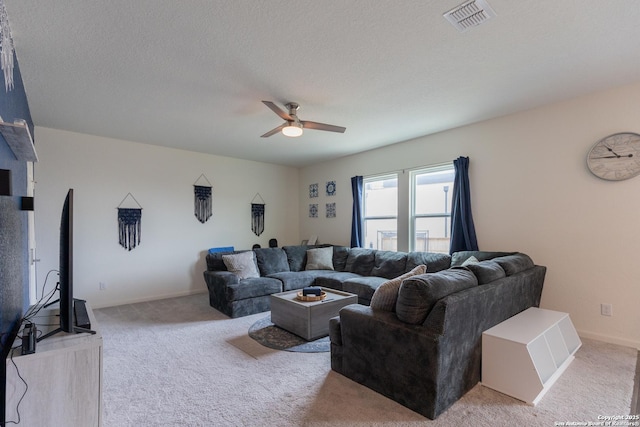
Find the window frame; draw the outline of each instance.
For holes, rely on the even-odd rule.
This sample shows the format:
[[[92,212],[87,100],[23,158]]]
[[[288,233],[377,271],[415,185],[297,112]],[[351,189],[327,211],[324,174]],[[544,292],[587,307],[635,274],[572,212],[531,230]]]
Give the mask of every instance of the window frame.
[[[409,217],[408,231],[409,239],[408,243],[409,251],[416,251],[416,240],[415,236],[416,232],[416,223],[419,218],[449,218],[449,229],[450,231],[451,209],[447,212],[422,214],[416,214],[416,202],[417,198],[416,193],[416,176],[425,174],[441,172],[445,171],[449,171],[453,172],[455,180],[455,168],[453,162],[445,163],[417,168],[410,170],[409,173],[410,200],[408,213]],[[451,195],[453,195],[453,188],[451,188]],[[448,238],[451,237],[449,232]]]
[[[399,220],[398,222],[399,214],[399,172],[390,172],[392,173],[387,173],[363,177],[363,229],[366,236],[367,222],[369,220],[373,221],[378,220],[395,220],[395,227],[396,237],[399,233]],[[396,215],[384,215],[366,216],[367,206],[366,187],[368,183],[387,180],[389,179],[395,179],[397,184],[398,184],[396,194]],[[376,246],[378,244],[376,235]]]

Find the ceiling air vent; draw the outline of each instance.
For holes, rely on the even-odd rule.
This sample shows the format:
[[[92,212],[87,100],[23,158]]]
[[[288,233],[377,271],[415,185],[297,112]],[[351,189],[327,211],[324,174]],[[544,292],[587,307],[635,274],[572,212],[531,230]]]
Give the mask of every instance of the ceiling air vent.
[[[464,32],[485,22],[496,15],[495,11],[491,7],[485,0],[470,0],[445,13],[443,16],[456,28],[460,31]]]

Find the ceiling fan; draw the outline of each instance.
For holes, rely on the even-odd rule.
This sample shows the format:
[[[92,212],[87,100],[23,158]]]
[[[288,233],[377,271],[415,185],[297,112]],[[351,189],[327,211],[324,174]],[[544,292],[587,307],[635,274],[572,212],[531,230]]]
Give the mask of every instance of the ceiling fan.
[[[347,128],[338,126],[315,122],[311,121],[299,120],[296,113],[299,107],[297,103],[291,102],[286,104],[285,107],[290,111],[287,113],[271,101],[262,101],[262,102],[285,121],[283,124],[269,131],[260,137],[268,137],[280,132],[289,137],[297,137],[303,134],[303,128],[343,133],[344,133]]]

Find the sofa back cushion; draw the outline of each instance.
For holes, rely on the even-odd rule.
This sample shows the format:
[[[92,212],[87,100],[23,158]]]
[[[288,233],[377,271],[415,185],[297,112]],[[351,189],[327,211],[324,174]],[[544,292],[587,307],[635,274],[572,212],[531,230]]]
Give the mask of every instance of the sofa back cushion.
[[[506,277],[506,274],[504,270],[496,261],[492,260],[487,260],[485,261],[481,261],[477,263],[467,265],[466,268],[470,270],[476,276],[478,280],[478,284],[481,285]]]
[[[375,290],[370,303],[370,307],[376,310],[395,311],[398,293],[400,286],[404,280],[410,277],[426,273],[426,265],[420,265],[410,271],[383,283]]]
[[[517,273],[531,268],[534,266],[534,262],[532,260],[528,255],[521,253],[516,253],[516,254],[499,257],[492,259],[502,267],[508,277],[509,276]]]
[[[223,255],[235,254],[239,253],[246,252],[246,250],[241,250],[239,251],[232,251],[214,252],[216,253],[209,252],[206,257],[207,270],[211,271],[228,271],[222,259]]]
[[[350,250],[350,248],[345,246],[333,246],[334,253],[333,258],[333,262],[334,270],[343,272],[347,271],[346,269],[346,265]]]
[[[408,278],[403,281],[400,287],[396,304],[396,312],[398,319],[406,323],[417,325],[423,323],[427,316],[438,300],[448,295],[477,285],[478,283],[476,276],[466,268],[454,268],[434,273],[429,273]]]
[[[447,269],[451,266],[451,257],[449,254],[429,252],[424,252],[412,251],[407,254],[407,259],[406,270],[411,270],[419,265],[427,265],[427,273],[431,273]]]
[[[289,267],[289,271],[295,272],[304,270],[306,263],[306,251],[311,247],[307,245],[292,245],[290,246],[283,246],[282,248],[286,254]]]
[[[479,261],[489,260],[498,257],[510,255],[517,253],[515,252],[507,252],[485,251],[459,251],[452,254],[451,259],[451,267],[461,266],[467,259],[473,256]]]
[[[374,259],[374,266],[371,271],[371,275],[390,279],[397,277],[405,273],[406,266],[407,254],[403,252],[399,252],[379,250],[375,252]]]
[[[271,274],[288,271],[290,271],[287,255],[282,248],[258,248],[253,250],[256,256],[257,263],[261,276],[267,276]]]
[[[345,270],[346,271],[358,274],[364,276],[370,276],[375,263],[375,250],[371,249],[357,248],[351,248],[346,261]]]

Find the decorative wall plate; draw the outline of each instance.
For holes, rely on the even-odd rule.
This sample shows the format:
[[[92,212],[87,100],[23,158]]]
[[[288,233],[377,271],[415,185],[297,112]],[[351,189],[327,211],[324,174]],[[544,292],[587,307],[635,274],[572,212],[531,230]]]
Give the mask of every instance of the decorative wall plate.
[[[309,197],[311,198],[315,198],[319,196],[318,191],[318,184],[317,183],[309,185]]]
[[[327,203],[326,206],[326,217],[329,218],[335,218],[336,216],[336,203]]]
[[[336,182],[334,181],[328,181],[326,184],[326,195],[329,196],[334,196],[336,193]]]

